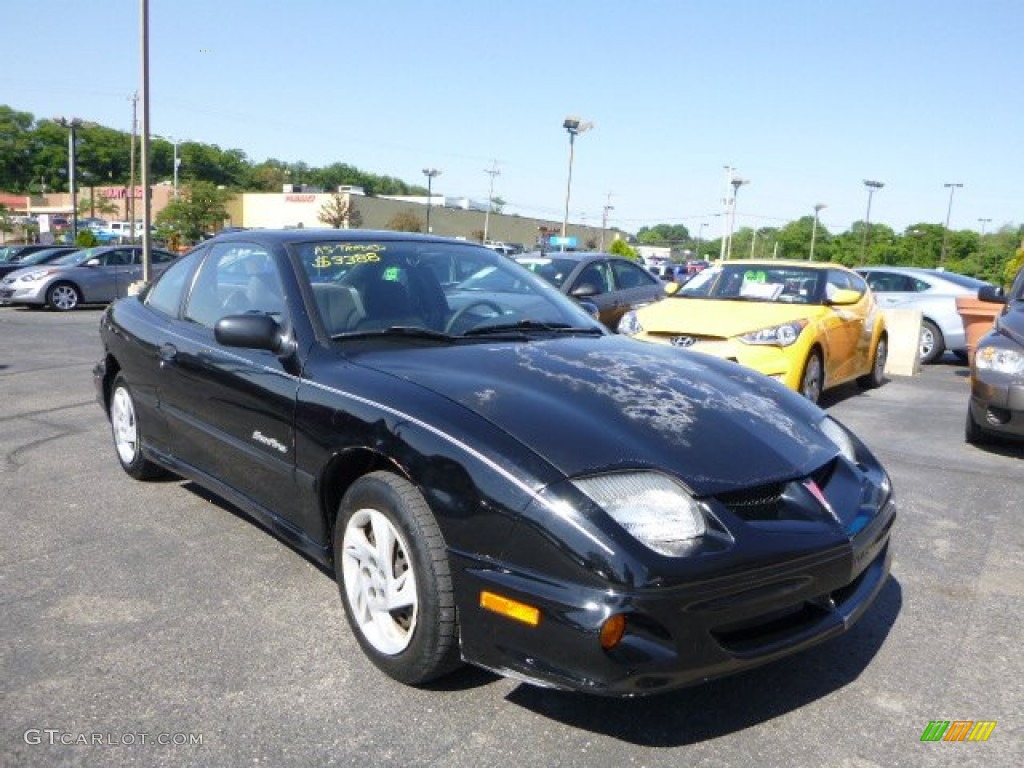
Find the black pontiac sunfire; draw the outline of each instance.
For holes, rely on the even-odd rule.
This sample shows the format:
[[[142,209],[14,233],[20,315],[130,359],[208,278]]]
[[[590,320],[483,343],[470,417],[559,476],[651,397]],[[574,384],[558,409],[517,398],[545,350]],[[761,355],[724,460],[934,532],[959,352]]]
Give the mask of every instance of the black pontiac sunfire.
[[[535,684],[608,695],[648,694],[693,684],[786,656],[845,631],[864,614],[887,580],[895,509],[888,475],[861,441],[807,400],[745,367],[685,350],[646,344],[611,333],[578,304],[512,260],[479,245],[430,236],[371,231],[249,230],[216,237],[177,261],[140,295],[117,300],[101,317],[103,355],[94,372],[98,398],[109,416],[117,459],[128,474],[140,480],[169,472],[204,486],[240,507],[297,549],[334,570],[349,623],[364,652],[385,673],[408,684],[425,684],[466,662]]]

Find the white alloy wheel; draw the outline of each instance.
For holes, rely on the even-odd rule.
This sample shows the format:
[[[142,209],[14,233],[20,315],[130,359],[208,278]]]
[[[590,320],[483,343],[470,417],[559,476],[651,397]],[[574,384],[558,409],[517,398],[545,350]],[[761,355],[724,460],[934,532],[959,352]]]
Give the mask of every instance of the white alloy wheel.
[[[391,656],[401,653],[408,647],[414,633],[418,616],[418,601],[416,581],[408,546],[400,533],[387,517],[378,510],[363,508],[352,514],[345,528],[342,549],[342,565],[344,589],[353,613],[352,619],[370,645],[379,653]]]
[[[122,464],[131,466],[136,460],[139,453],[139,434],[134,405],[130,394],[126,388],[120,386],[115,389],[111,404],[111,423],[115,446]]]

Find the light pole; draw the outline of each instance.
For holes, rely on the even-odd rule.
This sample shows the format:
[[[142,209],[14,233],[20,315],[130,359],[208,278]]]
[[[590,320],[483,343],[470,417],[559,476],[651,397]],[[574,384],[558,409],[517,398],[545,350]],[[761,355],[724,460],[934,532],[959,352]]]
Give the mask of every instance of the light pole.
[[[827,205],[822,203],[814,204],[814,219],[812,229],[812,238],[810,248],[809,261],[814,261],[814,253],[816,238],[816,231],[818,226],[819,214],[821,210],[827,207]]]
[[[981,236],[984,237],[986,230],[986,225],[993,220],[990,218],[978,218],[978,222],[981,223]]]
[[[432,198],[432,180],[443,172],[435,168],[424,168],[422,172],[428,178],[428,196],[426,224],[428,233],[432,232],[430,221],[431,216]]]
[[[946,260],[948,245],[949,227],[954,193],[956,188],[963,188],[963,183],[945,183],[944,187],[949,188],[950,192],[942,246],[940,257],[940,266],[944,265]]]
[[[614,206],[610,205],[611,192],[609,192],[607,196],[608,201],[603,208],[601,232],[600,245],[599,251],[604,252],[605,244],[605,236],[607,227],[608,215],[611,210],[614,210]]]
[[[750,183],[749,180],[737,177],[733,177],[730,182],[733,189],[733,193],[731,205],[728,240],[728,244],[726,254],[726,259],[731,259],[737,205],[738,193],[738,189],[743,185]]]
[[[585,132],[594,126],[591,122],[582,123],[580,118],[575,116],[567,116],[562,124],[569,134],[569,162],[564,214],[561,232],[562,243],[561,250],[565,251],[565,246],[571,189],[574,154],[574,139],[579,134]]]
[[[868,236],[870,224],[870,216],[872,197],[875,190],[884,187],[884,182],[869,180],[864,180],[864,183],[868,190],[867,210],[866,212],[864,232],[862,238],[862,250],[860,262],[863,266],[866,262],[866,253],[868,241]]]
[[[695,257],[696,260],[701,260],[701,255],[700,251],[701,247],[703,231],[707,225],[707,222],[700,222],[698,230],[698,235],[696,240]]]
[[[490,169],[485,169],[484,172],[490,175],[490,180],[487,211],[486,209],[483,238],[485,242],[489,239],[489,219],[493,202],[493,191],[495,176],[500,175],[500,172],[497,167],[497,161],[494,160]]]
[[[72,244],[77,240],[77,196],[76,173],[76,129],[83,125],[83,121],[78,118],[58,117],[55,122],[59,125],[69,129],[69,154],[68,167],[69,189],[72,211],[71,222]]]
[[[722,219],[722,235],[720,245],[720,260],[724,260],[726,256],[726,252],[728,237],[728,233],[730,201],[728,187],[733,177],[734,167],[727,165],[723,167],[726,172],[726,186],[722,202],[723,206]]]

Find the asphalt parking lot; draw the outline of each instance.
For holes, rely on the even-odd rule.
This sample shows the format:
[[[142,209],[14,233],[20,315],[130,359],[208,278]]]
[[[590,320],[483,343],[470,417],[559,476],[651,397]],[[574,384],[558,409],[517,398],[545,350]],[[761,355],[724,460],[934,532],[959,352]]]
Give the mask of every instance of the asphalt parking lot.
[[[827,396],[823,406],[862,437],[888,466],[899,500],[893,576],[870,611],[850,633],[805,653],[735,677],[647,700],[610,700],[546,691],[472,669],[425,690],[404,687],[383,676],[364,658],[348,628],[332,577],[196,486],[179,481],[136,483],[121,471],[92,389],[91,368],[98,355],[97,308],[61,314],[3,307],[0,311],[0,460],[2,536],[0,566],[0,766],[106,765],[611,766],[1015,766],[1023,763],[1024,673],[1024,538],[1019,487],[1024,476],[1024,446],[1007,444],[979,450],[962,441],[968,386],[965,368],[950,360],[863,394],[855,386]],[[922,733],[932,720],[996,721],[988,742],[921,742]]]

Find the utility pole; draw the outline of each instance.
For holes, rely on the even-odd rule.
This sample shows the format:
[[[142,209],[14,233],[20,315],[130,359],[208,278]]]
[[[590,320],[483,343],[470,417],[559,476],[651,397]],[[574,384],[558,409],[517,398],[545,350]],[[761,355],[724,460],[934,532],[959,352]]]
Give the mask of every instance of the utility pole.
[[[500,174],[497,165],[497,161],[493,160],[491,169],[485,169],[484,172],[490,175],[490,179],[488,201],[487,209],[485,215],[485,221],[483,237],[484,241],[489,240],[489,219],[493,203],[493,192],[495,177]]]
[[[868,191],[867,205],[862,243],[860,264],[863,266],[866,262],[868,239],[870,224],[870,217],[872,197],[875,191],[884,187],[884,183],[879,181],[871,180],[864,180],[863,182]]]
[[[612,192],[608,192],[606,198],[607,201],[603,209],[601,232],[600,245],[599,251],[604,252],[605,248],[605,237],[607,226],[608,215],[610,211],[614,209],[610,202],[612,196]]]
[[[945,183],[944,187],[949,188],[950,193],[941,252],[940,257],[940,267],[945,264],[948,248],[949,227],[954,193],[956,188],[961,188],[965,185],[961,183]]]
[[[722,235],[720,249],[720,260],[725,260],[726,256],[727,242],[729,238],[728,233],[730,204],[729,191],[729,187],[732,182],[735,168],[727,164],[724,168],[726,172],[726,181],[725,194],[722,200],[723,206],[722,229]]]
[[[820,211],[828,206],[822,203],[818,203],[814,205],[814,219],[812,229],[812,236],[810,248],[809,261],[814,261],[814,253],[816,237],[816,232],[818,225]]]
[[[136,236],[135,227],[136,218],[135,209],[135,181],[136,161],[135,157],[137,137],[137,107],[139,98],[137,90],[130,98],[132,105],[132,122],[130,156],[130,182],[126,204],[126,212],[130,223],[129,228],[130,240],[134,245]]]

